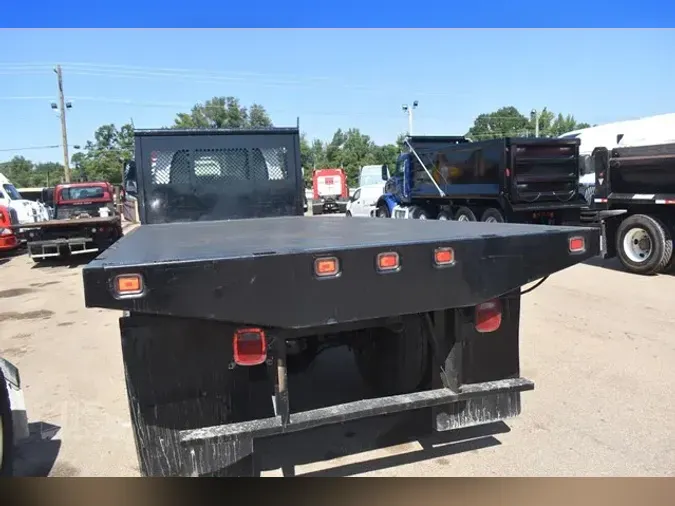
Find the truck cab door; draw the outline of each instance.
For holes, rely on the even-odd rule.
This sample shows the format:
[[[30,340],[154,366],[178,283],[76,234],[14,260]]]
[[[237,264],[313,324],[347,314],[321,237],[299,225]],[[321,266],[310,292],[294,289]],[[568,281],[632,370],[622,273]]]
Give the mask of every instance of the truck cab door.
[[[406,155],[401,155],[397,161],[393,176],[389,179],[385,185],[384,191],[395,196],[399,200],[404,200],[408,198],[412,184],[412,176],[410,170],[410,166],[409,157]]]

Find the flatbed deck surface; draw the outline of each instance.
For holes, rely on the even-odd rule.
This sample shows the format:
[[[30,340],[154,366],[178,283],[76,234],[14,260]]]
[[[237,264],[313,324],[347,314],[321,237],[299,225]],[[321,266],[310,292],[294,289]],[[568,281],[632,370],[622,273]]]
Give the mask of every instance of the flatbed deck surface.
[[[331,217],[276,217],[238,220],[143,225],[117,242],[88,265],[92,268],[141,265],[170,262],[190,262],[204,260],[217,260],[313,252],[328,252],[388,245],[399,246],[410,244],[454,241],[469,239],[558,234],[563,231],[587,230],[568,227],[495,223]]]

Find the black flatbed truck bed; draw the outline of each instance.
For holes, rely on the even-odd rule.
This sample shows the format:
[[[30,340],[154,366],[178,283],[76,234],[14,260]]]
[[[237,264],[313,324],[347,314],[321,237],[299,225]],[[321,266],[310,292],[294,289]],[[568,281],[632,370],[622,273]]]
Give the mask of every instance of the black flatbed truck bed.
[[[119,241],[84,268],[85,296],[88,305],[164,315],[214,319],[290,328],[312,327],[387,316],[474,305],[579,262],[579,255],[569,255],[568,240],[571,235],[584,237],[588,248],[581,256],[586,257],[599,248],[597,237],[585,229],[493,223],[441,222],[323,219],[307,217],[281,217],[244,220],[166,224],[140,227]],[[141,298],[116,298],[108,288],[113,276],[136,271],[145,277],[147,293]],[[337,255],[341,265],[340,277],[319,280],[312,275],[314,258]],[[416,290],[417,298],[363,300],[349,295],[374,288],[389,291]],[[375,268],[375,255],[395,250],[401,258],[401,271],[382,275]],[[455,250],[456,266],[439,270],[432,263],[434,248],[450,247]],[[280,288],[294,296],[279,298]]]
[[[432,408],[436,430],[449,430],[503,419],[520,414],[520,393],[535,388],[533,383],[519,374],[518,335],[521,286],[599,254],[599,231],[589,228],[532,226],[515,224],[419,222],[411,221],[297,217],[255,219],[141,226],[108,249],[83,269],[86,306],[126,310],[120,322],[129,400],[142,473],[155,476],[196,475],[249,475],[253,466],[253,440],[331,424],[414,409]],[[442,374],[431,373],[428,389],[398,392],[308,411],[292,412],[287,383],[287,344],[298,337],[334,333],[357,339],[393,322],[404,327],[421,325],[433,353],[433,367]],[[264,416],[250,414],[250,368],[234,366],[231,336],[241,327],[261,327],[267,334],[269,359],[263,367],[274,384],[274,411]],[[474,306],[497,296],[503,305],[500,328],[485,335],[473,329]],[[131,274],[141,274],[145,291],[139,297],[127,298],[114,296],[114,278]],[[334,257],[340,260],[340,276],[326,279],[315,278],[313,268],[316,258]],[[377,253],[397,251],[401,267],[395,272],[381,273],[376,270]],[[434,266],[434,249],[453,247],[455,264],[442,269]],[[583,239],[584,251],[571,251],[572,240]],[[237,397],[247,399],[240,411],[233,411]],[[405,346],[420,346],[411,333]],[[401,295],[375,298],[373,292]]]

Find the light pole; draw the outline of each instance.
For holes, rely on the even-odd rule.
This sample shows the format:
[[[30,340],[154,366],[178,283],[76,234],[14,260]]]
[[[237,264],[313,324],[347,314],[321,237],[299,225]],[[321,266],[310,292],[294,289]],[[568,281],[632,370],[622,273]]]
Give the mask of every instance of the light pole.
[[[416,99],[410,107],[408,104],[403,104],[402,107],[403,112],[407,114],[408,118],[408,135],[411,136],[413,135],[413,110],[418,107],[418,102]]]
[[[538,110],[532,108],[531,113],[531,118],[533,122],[534,120],[535,126],[535,137],[538,138],[539,136],[539,124],[540,114]]]

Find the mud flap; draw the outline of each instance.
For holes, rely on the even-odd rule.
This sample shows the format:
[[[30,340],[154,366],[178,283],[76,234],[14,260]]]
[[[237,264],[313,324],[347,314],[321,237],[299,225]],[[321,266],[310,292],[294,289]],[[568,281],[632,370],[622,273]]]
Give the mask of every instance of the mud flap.
[[[506,381],[520,376],[519,357],[519,336],[520,292],[502,297],[502,323],[495,332],[481,333],[475,329],[474,308],[463,308],[437,312],[429,323],[433,327],[432,343],[434,350],[432,388],[444,387],[460,392],[478,383]],[[521,393],[517,391],[503,391],[436,407],[432,409],[433,423],[437,431],[447,431],[491,423],[518,416],[521,412]],[[441,363],[438,357],[446,357]]]
[[[249,403],[248,369],[229,369],[228,357],[232,357],[231,340],[222,337],[233,334],[227,325],[217,322],[131,314],[120,319],[125,376],[133,431],[141,475],[161,477],[180,476],[251,476],[253,439],[198,441],[191,445],[180,444],[179,434],[182,430],[216,424],[241,421],[247,418],[246,407]]]

